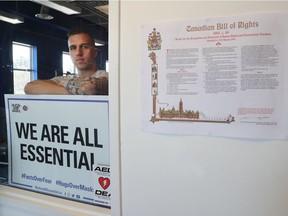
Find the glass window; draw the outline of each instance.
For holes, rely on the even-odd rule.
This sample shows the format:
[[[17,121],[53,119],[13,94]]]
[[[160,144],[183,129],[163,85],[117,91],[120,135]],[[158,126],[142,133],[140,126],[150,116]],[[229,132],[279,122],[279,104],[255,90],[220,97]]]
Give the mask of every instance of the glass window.
[[[62,55],[62,62],[63,72],[63,76],[68,75],[76,75],[78,73],[77,70],[72,61],[69,53],[67,52],[63,52]]]
[[[36,62],[34,58],[36,58],[36,48],[30,45],[21,43],[13,42],[12,46],[13,58],[13,70],[14,90],[14,94],[24,94],[24,87],[26,83],[32,80],[37,78],[36,66]]]

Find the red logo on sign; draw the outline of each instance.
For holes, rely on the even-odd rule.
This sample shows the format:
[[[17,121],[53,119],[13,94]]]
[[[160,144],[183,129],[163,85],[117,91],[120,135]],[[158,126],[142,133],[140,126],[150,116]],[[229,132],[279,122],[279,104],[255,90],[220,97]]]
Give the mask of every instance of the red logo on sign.
[[[105,190],[110,186],[110,179],[109,178],[99,177],[98,181],[102,188]]]

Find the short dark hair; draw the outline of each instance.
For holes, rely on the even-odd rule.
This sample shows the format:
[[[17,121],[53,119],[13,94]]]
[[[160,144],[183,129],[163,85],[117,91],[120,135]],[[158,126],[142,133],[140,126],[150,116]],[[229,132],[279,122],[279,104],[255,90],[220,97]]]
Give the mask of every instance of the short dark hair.
[[[76,26],[72,28],[68,31],[67,35],[68,39],[69,37],[74,35],[84,33],[82,34],[87,34],[93,43],[94,45],[94,38],[91,33],[90,31],[89,31],[85,28],[81,26]]]

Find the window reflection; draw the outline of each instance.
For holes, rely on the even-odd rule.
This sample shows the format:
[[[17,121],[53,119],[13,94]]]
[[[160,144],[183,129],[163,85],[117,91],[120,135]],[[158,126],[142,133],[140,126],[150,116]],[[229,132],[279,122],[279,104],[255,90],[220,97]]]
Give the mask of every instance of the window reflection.
[[[50,10],[54,17],[54,20],[40,20],[34,16],[39,13],[41,6],[31,1],[2,1],[0,4],[1,10],[20,16],[24,18],[24,22],[16,25],[0,21],[0,66],[1,70],[0,91],[1,95],[0,106],[0,183],[7,183],[8,171],[8,151],[7,138],[6,119],[4,99],[4,94],[23,94],[23,87],[28,82],[37,79],[49,79],[55,76],[67,75],[68,72],[74,75],[78,72],[73,65],[68,52],[67,41],[67,32],[71,27],[79,25],[90,28],[95,38],[105,42],[105,46],[99,47],[99,56],[97,59],[97,64],[100,69],[105,69],[105,63],[108,58],[108,13],[103,14],[95,7],[100,4],[104,4],[108,7],[108,1],[72,1],[69,2],[83,8],[81,16],[69,16],[64,14],[60,11]],[[89,7],[89,10],[84,9]]]

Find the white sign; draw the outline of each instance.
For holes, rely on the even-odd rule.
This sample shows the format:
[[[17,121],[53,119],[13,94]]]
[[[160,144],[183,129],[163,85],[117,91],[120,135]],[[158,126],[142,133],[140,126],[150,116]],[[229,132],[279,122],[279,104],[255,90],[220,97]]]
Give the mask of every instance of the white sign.
[[[87,203],[110,207],[110,195],[109,191],[110,181],[109,134],[109,119],[108,110],[109,102],[108,97],[102,96],[35,96],[5,95],[6,110],[9,146],[9,184],[15,186],[31,190],[56,196],[63,197]]]
[[[202,135],[265,139],[288,139],[288,57],[287,53],[288,47],[288,26],[285,22],[288,18],[288,13],[266,13],[262,14],[248,14],[230,17],[211,18],[196,20],[181,20],[149,23],[142,26],[142,37],[141,41],[142,53],[141,81],[142,115],[142,130],[148,132],[175,134]]]

